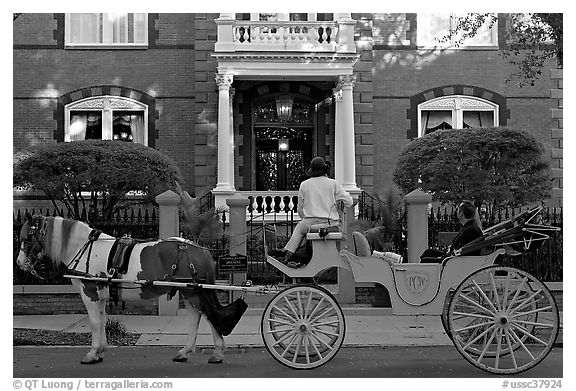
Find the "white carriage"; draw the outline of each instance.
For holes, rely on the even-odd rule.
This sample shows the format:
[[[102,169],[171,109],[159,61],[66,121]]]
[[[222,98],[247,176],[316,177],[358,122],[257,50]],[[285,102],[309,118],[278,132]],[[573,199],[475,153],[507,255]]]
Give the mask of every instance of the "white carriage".
[[[487,230],[483,237],[465,246],[441,263],[391,263],[370,254],[369,250],[362,251],[363,236],[357,232],[352,233],[360,243],[353,251],[338,249],[344,237],[341,232],[310,232],[306,237],[312,242],[313,253],[312,260],[306,266],[295,269],[288,267],[266,253],[267,261],[288,276],[294,278],[313,277],[330,268],[336,267],[352,271],[355,281],[381,284],[389,291],[393,315],[440,315],[444,329],[461,355],[474,366],[489,372],[499,374],[515,374],[534,367],[546,357],[554,345],[559,329],[559,312],[554,298],[548,288],[535,277],[519,269],[494,265],[498,256],[518,246],[525,250],[548,239],[547,232],[560,229],[536,223],[542,208],[535,208]],[[281,363],[291,368],[310,369],[323,365],[336,355],[344,340],[346,324],[343,312],[333,295],[322,287],[312,284],[295,284],[277,293],[268,304],[262,316],[261,332],[266,347],[272,356]],[[483,248],[491,248],[490,254],[478,256],[465,255]]]

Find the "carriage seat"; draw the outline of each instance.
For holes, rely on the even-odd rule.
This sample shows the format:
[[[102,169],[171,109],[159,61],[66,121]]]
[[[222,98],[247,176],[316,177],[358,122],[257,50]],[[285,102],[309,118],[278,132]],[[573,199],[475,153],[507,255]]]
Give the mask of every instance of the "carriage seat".
[[[340,231],[340,226],[335,224],[322,223],[320,224],[315,224],[310,226],[306,238],[309,240],[328,239],[341,240],[345,239],[345,235]]]
[[[123,237],[115,240],[108,257],[107,269],[112,275],[119,274],[125,274],[128,269],[128,265],[131,253],[137,241],[136,239],[128,237]]]

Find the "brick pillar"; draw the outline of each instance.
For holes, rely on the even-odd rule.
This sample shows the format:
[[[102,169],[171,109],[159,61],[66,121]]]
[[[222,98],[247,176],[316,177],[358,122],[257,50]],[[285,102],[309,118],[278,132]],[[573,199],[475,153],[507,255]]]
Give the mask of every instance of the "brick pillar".
[[[181,197],[170,189],[155,197],[156,202],[159,206],[159,235],[160,239],[165,239],[171,237],[179,237],[179,205],[181,201]],[[176,315],[179,307],[179,294],[178,291],[169,301],[166,294],[159,297],[158,308],[158,314],[162,316],[172,316]]]
[[[407,227],[408,231],[407,235],[408,251],[407,257],[409,263],[419,263],[422,252],[428,248],[428,205],[432,199],[431,195],[427,194],[417,189],[404,196],[407,210]]]
[[[551,117],[554,125],[551,130],[551,172],[553,180],[552,198],[554,202],[554,206],[562,206],[563,202],[563,73],[562,69],[552,69],[551,76],[556,88],[551,89],[550,96],[554,103],[551,113]]]

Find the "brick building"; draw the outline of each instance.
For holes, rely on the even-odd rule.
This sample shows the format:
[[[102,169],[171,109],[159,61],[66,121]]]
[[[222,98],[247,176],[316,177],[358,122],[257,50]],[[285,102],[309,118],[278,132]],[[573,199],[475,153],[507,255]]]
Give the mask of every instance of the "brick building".
[[[547,70],[534,87],[522,87],[504,81],[514,69],[497,51],[505,38],[506,15],[501,14],[497,24],[460,48],[437,49],[434,38],[447,32],[451,15],[411,14],[199,14],[22,14],[13,23],[14,152],[36,143],[72,141],[85,138],[119,138],[140,142],[164,152],[178,163],[186,181],[185,188],[197,194],[212,190],[218,201],[239,190],[247,195],[270,190],[293,195],[311,156],[322,155],[334,163],[334,175],[348,190],[381,192],[391,183],[396,159],[407,142],[437,128],[503,125],[529,131],[543,143],[551,163],[554,186],[548,205],[562,205],[562,72]]]

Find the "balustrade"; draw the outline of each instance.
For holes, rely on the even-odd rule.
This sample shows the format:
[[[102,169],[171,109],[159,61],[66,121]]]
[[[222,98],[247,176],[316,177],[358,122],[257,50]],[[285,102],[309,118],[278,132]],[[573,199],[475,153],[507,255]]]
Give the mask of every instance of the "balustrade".
[[[242,191],[241,194],[249,199],[250,203],[247,208],[247,218],[255,221],[263,219],[266,221],[275,221],[284,220],[288,221],[300,220],[297,211],[298,196],[296,191],[280,191],[276,192],[260,191]]]

